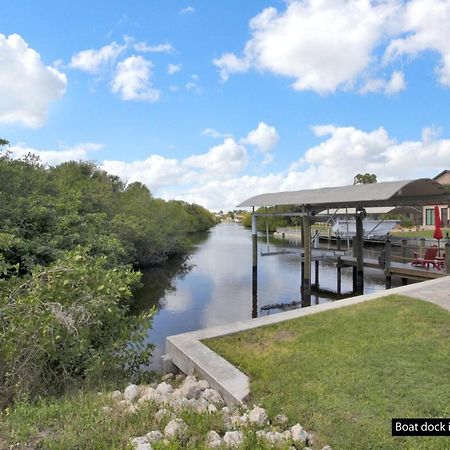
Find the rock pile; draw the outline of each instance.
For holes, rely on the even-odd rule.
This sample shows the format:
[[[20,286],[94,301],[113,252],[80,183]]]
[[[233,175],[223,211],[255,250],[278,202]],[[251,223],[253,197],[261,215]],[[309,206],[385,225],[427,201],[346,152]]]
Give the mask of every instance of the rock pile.
[[[182,411],[190,410],[202,414],[220,414],[222,425],[222,430],[228,430],[222,436],[215,430],[210,430],[204,438],[205,447],[212,449],[225,448],[240,448],[244,441],[245,436],[253,433],[255,438],[275,448],[279,447],[297,449],[309,449],[313,442],[313,435],[302,428],[300,424],[287,428],[288,418],[283,415],[277,415],[271,424],[267,412],[260,406],[254,406],[250,410],[247,405],[241,405],[237,407],[227,407],[219,392],[211,388],[206,380],[198,380],[193,376],[184,377],[178,374],[174,381],[182,383],[175,389],[169,382],[174,379],[173,374],[167,374],[160,384],[151,386],[139,386],[131,384],[123,392],[115,391],[111,393],[110,397],[123,412],[131,414],[136,413],[144,402],[154,402],[159,408],[154,417],[156,422],[160,424],[160,429],[150,430],[146,435],[133,438],[130,441],[135,450],[153,450],[152,444],[157,442],[169,445],[171,440],[182,440],[188,432],[188,425],[178,416]],[[332,450],[328,445],[321,450]]]

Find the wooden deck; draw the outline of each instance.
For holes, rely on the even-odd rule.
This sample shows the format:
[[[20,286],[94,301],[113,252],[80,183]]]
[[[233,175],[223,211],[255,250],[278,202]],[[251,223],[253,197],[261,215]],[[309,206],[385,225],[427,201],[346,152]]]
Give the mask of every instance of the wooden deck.
[[[391,274],[394,275],[409,279],[422,281],[428,279],[434,279],[449,276],[444,270],[438,270],[434,268],[426,268],[413,266],[409,263],[392,262],[390,269]],[[351,267],[356,266],[356,257],[342,256],[341,259],[343,266]],[[373,268],[382,270],[376,259],[370,259],[364,258],[364,267]]]

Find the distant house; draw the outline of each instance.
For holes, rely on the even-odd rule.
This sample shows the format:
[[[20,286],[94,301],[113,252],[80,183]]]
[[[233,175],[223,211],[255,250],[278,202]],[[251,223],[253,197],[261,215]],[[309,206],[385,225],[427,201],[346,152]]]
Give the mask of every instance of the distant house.
[[[423,227],[430,228],[434,227],[435,223],[434,216],[434,211],[435,205],[424,205],[423,208],[423,221],[422,223]],[[450,227],[450,205],[438,205],[440,210],[441,224],[442,227]],[[433,178],[436,181],[443,185],[447,186],[450,191],[450,170],[444,170]]]

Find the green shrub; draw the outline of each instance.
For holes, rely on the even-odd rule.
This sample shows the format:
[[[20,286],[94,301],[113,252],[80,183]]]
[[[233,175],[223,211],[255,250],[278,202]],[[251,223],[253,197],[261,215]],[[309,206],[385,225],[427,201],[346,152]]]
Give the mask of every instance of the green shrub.
[[[131,287],[139,281],[140,274],[127,268],[118,270],[109,268],[105,257],[89,256],[86,251],[77,250],[66,254],[48,267],[35,266],[32,272],[24,277],[12,276],[0,280],[0,403],[0,407],[19,397],[33,398],[42,394],[60,394],[72,386],[83,384],[99,384],[99,380],[117,379],[121,376],[132,377],[137,375],[141,366],[150,359],[152,346],[144,341],[153,311],[137,317],[128,316],[126,303],[131,297]]]

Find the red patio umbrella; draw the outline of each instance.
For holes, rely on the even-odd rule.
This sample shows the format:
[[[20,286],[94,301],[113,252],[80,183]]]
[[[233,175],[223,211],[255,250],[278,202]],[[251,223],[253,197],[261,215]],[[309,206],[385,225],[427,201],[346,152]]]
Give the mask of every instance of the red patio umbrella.
[[[440,217],[439,208],[440,207],[436,206],[434,208],[435,230],[434,228],[433,238],[438,240],[439,256],[440,254],[440,241],[443,237],[442,231],[441,228],[441,221]]]

